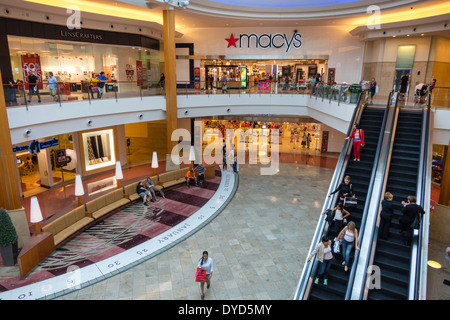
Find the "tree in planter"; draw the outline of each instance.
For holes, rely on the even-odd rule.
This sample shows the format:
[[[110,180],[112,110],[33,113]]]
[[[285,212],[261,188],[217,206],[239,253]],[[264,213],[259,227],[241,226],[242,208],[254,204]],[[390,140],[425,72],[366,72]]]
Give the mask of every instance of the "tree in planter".
[[[0,208],[0,250],[5,267],[6,266],[11,266],[16,263],[17,255],[17,246],[18,236],[15,228],[12,222],[10,217],[4,208]]]

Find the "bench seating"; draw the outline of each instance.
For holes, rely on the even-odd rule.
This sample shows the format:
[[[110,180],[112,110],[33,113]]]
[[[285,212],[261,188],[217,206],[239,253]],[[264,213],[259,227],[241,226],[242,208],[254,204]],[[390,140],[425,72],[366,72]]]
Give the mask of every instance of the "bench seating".
[[[124,196],[132,202],[138,200],[136,199],[140,199],[140,196],[137,194],[136,189],[139,182],[140,181],[143,183],[144,187],[146,182],[146,177],[144,180],[140,180],[135,182],[123,187],[124,192]],[[156,187],[161,189],[163,188],[158,182],[158,176],[151,176],[150,178]]]
[[[124,197],[123,188],[120,188],[99,197],[86,203],[85,205],[87,213],[95,219],[98,219],[118,208],[130,203],[130,200]]]
[[[162,186],[164,188],[168,188],[186,182],[185,177],[185,175],[189,169],[190,168],[181,168],[183,169],[179,169],[162,173],[158,175],[158,184]]]
[[[94,221],[95,220],[91,217],[86,216],[85,206],[83,205],[67,213],[44,226],[42,228],[43,231],[52,233],[54,238],[55,246],[59,245],[59,244]]]

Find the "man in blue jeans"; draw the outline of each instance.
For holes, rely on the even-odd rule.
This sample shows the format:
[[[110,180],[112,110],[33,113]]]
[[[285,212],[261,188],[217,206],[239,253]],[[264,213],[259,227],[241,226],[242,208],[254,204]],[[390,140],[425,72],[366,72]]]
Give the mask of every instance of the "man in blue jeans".
[[[104,72],[101,72],[99,76],[96,78],[100,81],[97,83],[98,91],[98,98],[100,99],[102,96],[104,92],[104,88],[106,83],[108,79],[105,76]]]

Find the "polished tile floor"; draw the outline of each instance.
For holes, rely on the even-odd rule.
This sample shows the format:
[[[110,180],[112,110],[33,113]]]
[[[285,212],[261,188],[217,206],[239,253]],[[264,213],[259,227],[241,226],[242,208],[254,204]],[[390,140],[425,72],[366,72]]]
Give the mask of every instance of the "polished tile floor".
[[[214,271],[210,289],[207,290],[205,300],[214,299],[292,299],[317,222],[333,171],[328,168],[291,163],[280,163],[280,172],[272,176],[261,176],[259,165],[240,165],[239,187],[234,198],[224,211],[209,224],[180,244],[139,265],[120,274],[93,285],[59,298],[66,299],[106,300],[113,299],[172,299],[181,300],[200,299],[200,291],[199,284],[194,282],[194,271],[203,251],[207,250],[214,261]]]
[[[181,300],[200,299],[200,289],[198,283],[194,283],[194,272],[202,251],[207,250],[214,261],[214,273],[211,288],[207,290],[205,299],[243,299],[247,300],[268,299],[291,299],[296,288],[337,159],[333,156],[325,157],[315,156],[306,152],[302,154],[280,154],[280,170],[275,176],[261,176],[259,165],[241,165],[239,177],[240,181],[238,190],[234,198],[225,210],[204,228],[174,247],[143,263],[108,279],[59,298],[59,300],[109,300],[114,299],[151,300]],[[76,206],[76,200],[73,196],[73,185],[68,185],[53,191],[41,194],[43,202],[52,198],[49,215],[58,214],[71,206]],[[443,284],[443,280],[448,280],[450,265],[442,263],[443,268],[435,272],[436,289],[430,293],[430,299],[448,299],[450,292],[450,286]],[[124,170],[125,179],[130,181],[148,173],[148,165]],[[430,243],[429,260],[441,261],[445,244]],[[439,196],[433,188],[432,199]]]

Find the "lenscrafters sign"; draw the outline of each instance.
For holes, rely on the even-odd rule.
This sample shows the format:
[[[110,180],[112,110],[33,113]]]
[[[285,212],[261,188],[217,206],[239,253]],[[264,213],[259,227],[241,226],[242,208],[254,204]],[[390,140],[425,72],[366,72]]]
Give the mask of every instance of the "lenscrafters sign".
[[[83,39],[96,40],[103,40],[103,39],[102,35],[98,34],[84,32],[78,31],[73,31],[61,30],[60,33],[61,37],[68,38],[78,39],[83,40]]]
[[[301,34],[295,32],[290,36],[283,34],[279,33],[273,34],[264,34],[258,35],[253,33],[251,34],[240,34],[238,38],[235,38],[233,34],[228,38],[225,39],[228,43],[227,49],[232,46],[236,48],[249,48],[253,47],[266,49],[267,48],[274,48],[279,49],[284,48],[287,53],[291,48],[299,49],[302,45]]]

